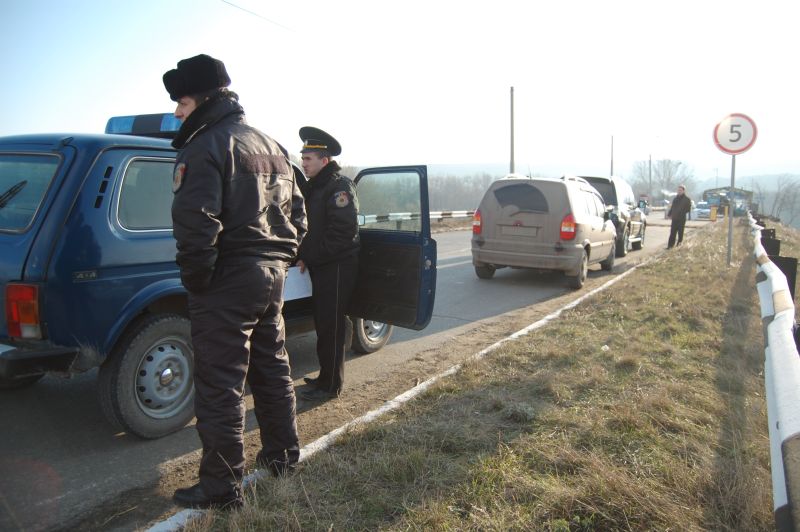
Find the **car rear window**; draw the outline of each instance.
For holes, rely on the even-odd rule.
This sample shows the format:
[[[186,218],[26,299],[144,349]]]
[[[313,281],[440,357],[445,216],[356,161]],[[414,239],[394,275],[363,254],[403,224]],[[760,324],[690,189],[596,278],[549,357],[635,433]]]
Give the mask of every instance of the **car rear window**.
[[[526,183],[520,183],[499,187],[494,190],[494,194],[497,201],[501,207],[514,206],[521,211],[549,212],[548,203],[544,195],[535,185]]]
[[[0,230],[9,231],[23,231],[29,227],[59,166],[60,158],[54,155],[38,154],[1,154],[0,159]]]

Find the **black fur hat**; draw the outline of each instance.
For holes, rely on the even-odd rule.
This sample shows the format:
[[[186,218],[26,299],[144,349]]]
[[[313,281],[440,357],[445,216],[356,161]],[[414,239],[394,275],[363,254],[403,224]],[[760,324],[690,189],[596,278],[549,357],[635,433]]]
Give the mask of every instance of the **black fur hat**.
[[[173,101],[178,101],[181,97],[210,90],[229,86],[231,82],[223,62],[204,54],[202,54],[179,61],[176,69],[169,70],[163,76],[163,83]]]

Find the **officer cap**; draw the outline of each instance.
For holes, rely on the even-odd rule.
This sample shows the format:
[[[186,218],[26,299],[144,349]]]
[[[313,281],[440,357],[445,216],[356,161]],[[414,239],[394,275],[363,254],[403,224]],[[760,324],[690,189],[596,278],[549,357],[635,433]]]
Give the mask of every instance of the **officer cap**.
[[[201,54],[190,58],[179,61],[176,69],[169,70],[163,76],[163,83],[173,101],[177,101],[183,96],[200,93],[213,89],[227,87],[231,82],[223,62],[204,54]]]
[[[326,151],[332,156],[338,156],[341,152],[341,147],[338,141],[329,134],[322,130],[315,127],[306,126],[299,129],[299,135],[303,143],[301,153],[316,151]]]

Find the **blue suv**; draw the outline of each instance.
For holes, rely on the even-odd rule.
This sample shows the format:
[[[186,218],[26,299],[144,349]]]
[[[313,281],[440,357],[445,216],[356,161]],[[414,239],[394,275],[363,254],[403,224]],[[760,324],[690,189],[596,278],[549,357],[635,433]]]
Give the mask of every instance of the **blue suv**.
[[[144,438],[158,438],[181,428],[193,418],[193,359],[185,289],[180,284],[171,227],[172,177],[176,153],[168,139],[178,126],[170,115],[145,115],[110,119],[106,134],[39,134],[0,138],[0,313],[0,389],[10,389],[33,384],[47,373],[69,375],[99,367],[99,400],[110,423]],[[358,285],[349,312],[354,319],[353,350],[373,352],[386,344],[392,325],[421,330],[431,320],[436,282],[436,243],[430,236],[426,166],[366,168],[355,179],[359,196],[362,246]],[[310,282],[292,266],[286,287],[284,314],[289,332],[313,328],[310,318]]]

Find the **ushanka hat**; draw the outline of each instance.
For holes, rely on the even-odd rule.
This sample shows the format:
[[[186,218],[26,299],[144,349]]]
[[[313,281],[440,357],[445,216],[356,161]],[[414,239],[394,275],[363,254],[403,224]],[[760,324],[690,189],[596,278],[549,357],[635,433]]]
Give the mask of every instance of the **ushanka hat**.
[[[318,128],[309,126],[306,126],[299,129],[299,136],[304,143],[300,153],[305,153],[313,151],[322,151],[326,152],[332,156],[336,156],[341,154],[341,147],[338,141],[328,133]]]
[[[224,63],[205,54],[201,54],[190,58],[179,61],[176,69],[169,70],[163,76],[163,83],[172,100],[177,101],[184,96],[204,92],[212,89],[230,86],[231,81],[227,73]]]

